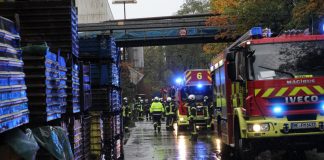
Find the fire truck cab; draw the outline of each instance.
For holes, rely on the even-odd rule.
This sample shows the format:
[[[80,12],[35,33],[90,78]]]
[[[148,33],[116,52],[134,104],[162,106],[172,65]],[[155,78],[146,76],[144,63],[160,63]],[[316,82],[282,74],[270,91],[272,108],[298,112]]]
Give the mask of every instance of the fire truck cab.
[[[225,147],[229,147],[234,148],[234,155],[239,159],[250,159],[256,153],[266,150],[294,149],[303,151],[316,148],[319,152],[324,149],[324,35],[311,35],[300,32],[289,33],[275,37],[271,37],[271,30],[259,27],[254,27],[226,49],[226,50],[213,60],[211,70],[213,79],[214,97],[216,105],[217,115],[217,132]]]
[[[184,75],[184,84],[181,84],[177,89],[176,96],[176,100],[178,104],[177,118],[178,117],[177,123],[178,127],[183,128],[189,126],[189,122],[188,101],[187,103],[188,96],[192,94],[195,95],[195,102],[198,109],[196,118],[194,120],[198,126],[203,126],[207,128],[212,128],[212,120],[210,114],[212,114],[210,110],[211,105],[207,106],[204,102],[204,97],[207,96],[211,101],[212,97],[211,78],[210,73],[208,69],[194,69],[190,70],[187,70]]]

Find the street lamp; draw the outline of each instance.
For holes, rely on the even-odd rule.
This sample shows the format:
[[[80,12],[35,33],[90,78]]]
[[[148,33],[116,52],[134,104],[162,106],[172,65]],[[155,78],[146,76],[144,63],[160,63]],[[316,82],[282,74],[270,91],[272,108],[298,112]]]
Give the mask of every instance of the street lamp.
[[[137,0],[113,0],[112,3],[113,4],[123,4],[124,8],[124,24],[125,26],[126,14],[126,4],[135,3],[137,3]],[[123,53],[123,59],[126,60],[126,49],[124,46]],[[125,30],[125,36],[126,34],[126,28]]]

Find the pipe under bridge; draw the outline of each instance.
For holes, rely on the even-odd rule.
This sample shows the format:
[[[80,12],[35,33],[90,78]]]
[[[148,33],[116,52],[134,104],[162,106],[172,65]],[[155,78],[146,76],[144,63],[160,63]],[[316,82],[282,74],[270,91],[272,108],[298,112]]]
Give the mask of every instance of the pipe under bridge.
[[[162,17],[140,18],[136,19],[116,20],[108,21],[100,23],[83,24],[79,24],[79,32],[94,32],[111,34],[115,38],[116,42],[119,47],[149,46],[162,45],[188,44],[197,43],[207,43],[223,41],[229,41],[225,39],[215,39],[215,35],[220,34],[221,28],[213,26],[207,26],[206,22],[208,18],[214,16],[219,16],[214,14],[199,14],[197,15],[169,16]]]

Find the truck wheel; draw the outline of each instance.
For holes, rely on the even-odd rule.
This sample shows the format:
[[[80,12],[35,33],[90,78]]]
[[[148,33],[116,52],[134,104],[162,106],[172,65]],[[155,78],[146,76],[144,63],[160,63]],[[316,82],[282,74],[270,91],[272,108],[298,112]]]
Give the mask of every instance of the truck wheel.
[[[252,150],[251,151],[250,145],[246,140],[241,138],[240,133],[239,127],[234,127],[235,129],[234,134],[235,146],[234,151],[234,155],[236,160],[253,160],[255,159],[255,155]]]

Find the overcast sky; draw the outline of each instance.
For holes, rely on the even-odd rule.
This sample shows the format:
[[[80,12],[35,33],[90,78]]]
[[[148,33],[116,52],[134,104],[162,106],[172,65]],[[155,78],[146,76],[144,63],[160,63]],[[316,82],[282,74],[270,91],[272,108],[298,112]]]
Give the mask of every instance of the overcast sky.
[[[137,18],[152,17],[165,16],[169,16],[173,15],[179,10],[181,5],[186,1],[184,0],[137,0],[137,4],[126,4],[126,18]],[[115,19],[123,19],[124,15],[123,4],[112,4],[112,0],[108,0]]]

